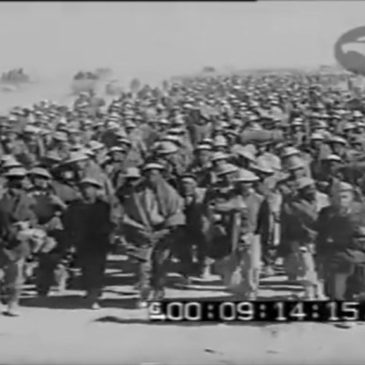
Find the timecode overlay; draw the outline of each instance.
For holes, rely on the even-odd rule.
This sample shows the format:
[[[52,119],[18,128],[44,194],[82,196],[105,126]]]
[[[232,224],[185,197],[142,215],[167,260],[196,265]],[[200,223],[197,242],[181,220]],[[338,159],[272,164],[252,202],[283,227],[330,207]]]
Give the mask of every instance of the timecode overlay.
[[[347,301],[181,301],[168,300],[159,302],[152,302],[149,308],[149,319],[152,321],[161,322],[258,322],[296,322],[300,321],[311,322],[365,321],[365,302]]]

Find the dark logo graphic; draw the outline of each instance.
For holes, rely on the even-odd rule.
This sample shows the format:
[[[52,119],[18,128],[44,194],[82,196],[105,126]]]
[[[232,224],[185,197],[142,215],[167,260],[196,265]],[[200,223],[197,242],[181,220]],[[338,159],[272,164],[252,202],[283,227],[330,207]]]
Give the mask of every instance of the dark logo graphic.
[[[365,76],[365,26],[355,28],[343,34],[337,41],[335,45],[335,56],[340,65],[342,66],[347,70],[356,74]]]

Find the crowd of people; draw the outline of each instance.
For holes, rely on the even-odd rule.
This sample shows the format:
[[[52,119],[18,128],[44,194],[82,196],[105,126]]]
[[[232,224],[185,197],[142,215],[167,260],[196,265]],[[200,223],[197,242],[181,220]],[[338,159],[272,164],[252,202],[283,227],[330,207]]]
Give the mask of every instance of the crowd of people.
[[[108,254],[117,246],[139,263],[135,284],[139,294],[138,307],[147,307],[149,300],[160,300],[165,296],[166,278],[173,258],[186,285],[195,277],[209,277],[212,273],[220,275],[225,286],[239,297],[253,300],[257,298],[261,277],[274,275],[281,261],[288,280],[303,285],[303,300],[332,298],[339,300],[361,296],[365,277],[365,207],[363,197],[365,190],[365,114],[364,101],[360,93],[334,88],[336,81],[348,80],[349,76],[291,71],[287,73],[197,76],[166,82],[159,89],[146,85],[132,92],[126,92],[108,104],[91,93],[81,93],[71,107],[44,100],[28,108],[16,107],[0,119],[0,273],[2,300],[7,315],[16,316],[24,282],[29,279],[28,267],[36,266],[33,280],[39,296],[49,296],[52,285],[67,291],[67,278],[71,265],[81,269],[86,305],[96,310],[100,305]]]

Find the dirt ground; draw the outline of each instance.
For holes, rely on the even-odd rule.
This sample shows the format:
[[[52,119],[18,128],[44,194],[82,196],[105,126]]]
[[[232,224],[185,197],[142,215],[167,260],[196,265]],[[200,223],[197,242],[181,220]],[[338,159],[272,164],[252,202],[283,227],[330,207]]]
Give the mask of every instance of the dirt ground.
[[[172,364],[314,364],[362,363],[365,355],[365,348],[361,342],[365,332],[365,326],[356,326],[350,329],[340,329],[331,324],[300,323],[284,324],[261,323],[228,325],[224,324],[193,325],[157,324],[149,322],[147,310],[135,309],[136,292],[133,288],[135,280],[128,263],[114,256],[109,264],[103,306],[100,311],[85,309],[80,298],[82,292],[76,290],[68,291],[64,295],[54,294],[46,299],[35,298],[31,287],[27,287],[22,302],[22,316],[18,318],[0,317],[0,365],[21,364],[139,364],[153,365]],[[191,289],[176,288],[179,278],[175,275],[171,275],[167,297],[172,298],[189,297],[193,298],[227,296],[219,281],[214,279],[210,282],[199,283]],[[283,277],[273,277],[263,283],[260,297],[285,297],[301,289],[286,284]]]

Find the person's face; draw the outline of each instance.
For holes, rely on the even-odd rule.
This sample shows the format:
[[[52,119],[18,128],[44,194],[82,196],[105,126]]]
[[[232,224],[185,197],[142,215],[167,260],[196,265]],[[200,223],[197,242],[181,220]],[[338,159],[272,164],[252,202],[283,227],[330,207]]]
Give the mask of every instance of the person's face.
[[[233,185],[234,182],[237,175],[237,173],[235,172],[231,172],[233,173],[229,173],[222,176],[222,180],[224,184],[228,186]]]
[[[57,148],[65,149],[67,147],[67,143],[66,141],[56,140],[58,139],[54,140],[54,143]]]
[[[175,157],[175,153],[163,153],[165,154],[161,154],[160,156],[163,160],[168,161],[173,161]]]
[[[304,168],[305,167],[301,167],[291,170],[291,173],[294,179],[298,179],[306,176],[306,172]]]
[[[135,177],[131,178],[128,178],[127,181],[128,184],[133,187],[137,185],[138,185],[138,184],[140,180],[139,178]]]
[[[75,162],[75,166],[77,170],[83,170],[86,166],[87,160],[81,160],[83,161],[79,161]]]
[[[315,200],[316,194],[316,189],[314,185],[310,185],[312,186],[308,186],[303,189],[302,188],[301,194],[303,198],[309,201],[311,201]]]
[[[103,161],[105,157],[105,149],[102,149],[95,151],[95,161],[99,164],[101,164]]]
[[[76,143],[74,144],[81,143],[81,135],[80,135],[76,133],[71,133],[69,136],[69,141],[72,143]]]
[[[125,153],[120,151],[116,152],[112,152],[111,155],[111,160],[114,162],[123,162],[125,159]]]
[[[198,162],[203,165],[207,164],[209,162],[210,156],[210,152],[206,150],[200,150],[199,152],[198,150],[197,156]]]
[[[97,196],[98,190],[95,186],[87,184],[82,184],[81,187],[81,192],[83,196],[86,200],[94,201],[95,200]]]
[[[338,168],[338,166],[339,166],[337,162],[333,161],[326,161],[324,164],[325,169],[329,172],[328,173],[332,174],[336,172]]]
[[[214,150],[217,152],[225,152],[227,151],[227,147],[225,146],[218,146],[214,147]]]
[[[264,195],[266,195],[269,191],[274,189],[275,187],[276,182],[272,175],[267,174],[258,172],[258,175],[260,179],[255,185],[255,188],[259,194]]]
[[[11,142],[16,140],[17,138],[17,134],[12,132],[9,132],[7,135],[7,137],[8,141],[12,141]]]
[[[237,184],[239,192],[243,195],[247,195],[245,194],[249,193],[250,189],[252,189],[253,185],[253,183],[249,182],[240,182]]]
[[[73,170],[71,169],[64,169],[66,170],[62,170],[60,173],[61,178],[65,180],[66,181],[70,181],[74,179],[75,178],[75,174]]]
[[[293,134],[297,134],[301,132],[302,130],[303,129],[299,126],[294,126],[293,129]]]
[[[313,148],[317,149],[324,143],[320,140],[312,140],[311,143],[313,147]]]
[[[47,188],[49,185],[49,179],[42,177],[38,176],[34,176],[32,180],[33,180],[33,185],[37,188],[42,189],[42,190]]]
[[[237,161],[240,167],[244,168],[245,169],[249,169],[251,164],[251,161],[247,159],[242,156],[239,156]]]
[[[161,174],[159,170],[153,169],[146,172],[146,182],[152,186],[155,186],[161,178]]]
[[[24,178],[13,177],[8,179],[8,186],[12,193],[19,194],[21,191],[24,187]]]
[[[163,132],[167,130],[167,126],[165,124],[159,123],[155,123],[151,125],[155,128],[155,130],[158,132]]]
[[[126,132],[128,135],[132,133],[135,129],[134,127],[128,127],[130,128],[126,128]]]
[[[357,143],[353,143],[353,148],[357,151],[362,152],[363,150],[363,144],[358,142]]]
[[[30,142],[35,142],[37,140],[37,136],[35,134],[31,133],[26,133],[25,135],[25,139]]]
[[[213,165],[215,169],[219,169],[226,164],[226,160],[220,159],[222,160],[217,160],[213,162]]]
[[[257,146],[257,150],[258,154],[262,154],[262,153],[266,152],[266,145],[261,144]]]
[[[353,201],[353,193],[350,191],[346,191],[344,192],[340,192],[339,195],[339,207],[343,209],[349,208],[349,207]]]
[[[333,152],[336,154],[341,155],[344,150],[344,148],[343,144],[337,143],[333,143],[332,146]]]
[[[345,136],[346,139],[350,139],[353,134],[354,134],[354,130],[352,129],[348,129],[350,130],[347,130],[344,132]]]
[[[196,187],[196,185],[195,181],[189,180],[183,180],[182,183],[182,192],[183,196],[189,196],[193,195]]]

